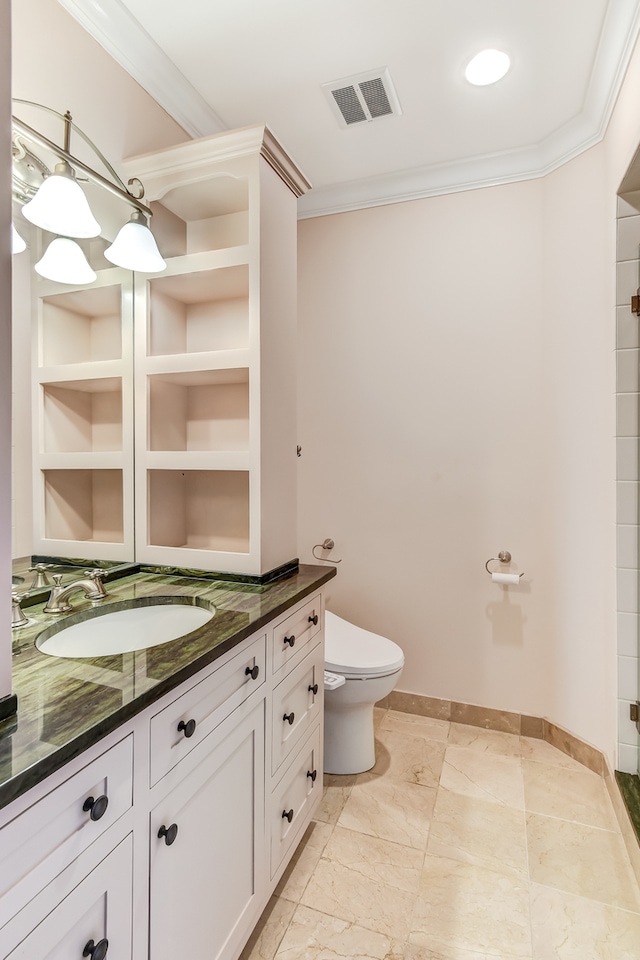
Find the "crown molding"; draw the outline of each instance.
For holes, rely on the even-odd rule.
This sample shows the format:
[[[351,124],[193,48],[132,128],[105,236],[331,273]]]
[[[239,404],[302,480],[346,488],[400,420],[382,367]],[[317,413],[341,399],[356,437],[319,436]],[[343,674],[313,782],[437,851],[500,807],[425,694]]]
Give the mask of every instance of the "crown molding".
[[[609,0],[599,44],[582,111],[541,142],[512,151],[431,165],[381,176],[316,188],[298,199],[298,217],[302,219],[496,185],[543,177],[602,140],[608,124],[640,31],[640,3],[636,0]],[[119,0],[57,0],[192,137],[199,138],[226,131],[225,125]]]
[[[289,156],[270,130],[265,126],[261,154],[270,165],[298,198],[307,193],[311,188],[311,184],[304,174]]]
[[[209,137],[194,139],[147,154],[126,159],[121,166],[126,175],[137,176],[143,180],[151,198],[156,200],[170,190],[177,177],[183,182],[197,182],[212,174],[222,160],[262,155],[298,199],[311,187],[306,177],[289,156],[273,134],[263,123],[238,129]]]
[[[607,128],[640,32],[640,4],[635,0],[610,0],[582,112],[539,143],[517,150],[431,165],[373,178],[316,188],[298,201],[298,219],[305,219],[355,210],[544,177],[602,140]]]
[[[403,202],[543,177],[599,142],[603,133],[590,133],[588,123],[581,117],[571,121],[562,135],[556,134],[539,144],[517,150],[474,157],[462,160],[429,165],[382,176],[316,188],[298,201],[298,219],[306,219],[388,204]]]
[[[191,137],[197,138],[226,131],[226,125],[127,9],[117,0],[57,0],[60,4],[157,102]]]

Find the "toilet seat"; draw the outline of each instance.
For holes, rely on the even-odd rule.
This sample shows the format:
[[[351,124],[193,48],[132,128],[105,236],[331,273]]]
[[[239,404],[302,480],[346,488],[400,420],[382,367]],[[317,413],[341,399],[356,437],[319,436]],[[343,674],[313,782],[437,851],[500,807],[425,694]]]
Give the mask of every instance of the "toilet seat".
[[[352,624],[329,611],[325,611],[325,670],[342,675],[349,679],[370,679],[386,676],[401,670],[404,664],[404,655],[402,649],[393,641]]]

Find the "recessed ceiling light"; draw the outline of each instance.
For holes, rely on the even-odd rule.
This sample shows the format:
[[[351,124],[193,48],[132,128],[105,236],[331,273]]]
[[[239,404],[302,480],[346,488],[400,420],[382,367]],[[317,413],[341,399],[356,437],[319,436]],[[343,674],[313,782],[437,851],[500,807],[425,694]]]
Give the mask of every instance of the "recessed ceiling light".
[[[488,85],[500,80],[508,72],[510,65],[510,58],[506,53],[493,49],[489,49],[481,52],[474,57],[467,66],[465,72],[466,80],[475,85]]]

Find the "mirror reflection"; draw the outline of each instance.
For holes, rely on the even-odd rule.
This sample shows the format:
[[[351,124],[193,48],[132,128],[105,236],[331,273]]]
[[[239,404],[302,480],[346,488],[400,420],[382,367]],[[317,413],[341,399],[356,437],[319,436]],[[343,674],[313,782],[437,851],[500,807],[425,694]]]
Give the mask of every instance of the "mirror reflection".
[[[101,567],[108,572],[133,559],[133,417],[132,400],[133,268],[159,273],[166,265],[147,226],[149,210],[142,201],[142,185],[132,180],[126,187],[96,146],[77,128],[70,117],[26,101],[14,101],[13,158],[13,432],[12,445],[13,515],[12,546],[14,590],[20,594],[49,590],[54,574],[65,580],[77,577],[79,567]],[[77,140],[82,157],[71,154],[72,136]],[[87,552],[78,558],[78,540],[87,544]],[[104,173],[96,172],[88,157],[102,165]]]

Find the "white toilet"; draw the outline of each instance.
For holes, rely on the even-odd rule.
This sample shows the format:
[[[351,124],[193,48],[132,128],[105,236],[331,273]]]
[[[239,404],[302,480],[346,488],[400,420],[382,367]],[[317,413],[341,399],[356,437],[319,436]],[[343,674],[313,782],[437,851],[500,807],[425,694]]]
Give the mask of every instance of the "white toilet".
[[[373,716],[373,705],[392,691],[400,676],[404,663],[403,650],[389,639],[370,632],[326,611],[325,616],[325,672],[345,680],[327,678],[325,684],[324,771],[333,774],[356,774],[370,769],[375,763]],[[333,682],[342,684],[332,689]]]

